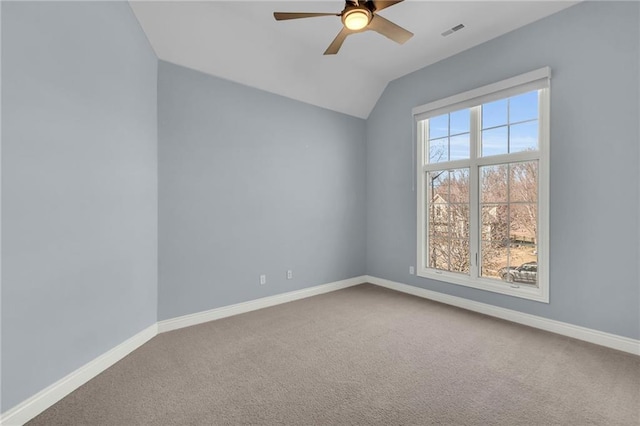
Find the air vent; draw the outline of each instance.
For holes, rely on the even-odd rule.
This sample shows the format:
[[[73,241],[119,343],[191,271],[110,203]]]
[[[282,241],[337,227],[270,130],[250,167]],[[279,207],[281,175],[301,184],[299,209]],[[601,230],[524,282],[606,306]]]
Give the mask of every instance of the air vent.
[[[455,26],[446,31],[441,34],[444,38],[445,37],[464,28],[465,27],[463,24],[459,24]]]

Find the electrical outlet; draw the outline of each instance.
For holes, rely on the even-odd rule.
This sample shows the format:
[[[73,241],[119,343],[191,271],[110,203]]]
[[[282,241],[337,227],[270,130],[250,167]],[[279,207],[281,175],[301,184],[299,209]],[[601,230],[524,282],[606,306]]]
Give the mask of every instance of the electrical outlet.
[[[414,275],[415,271],[414,266],[410,266],[409,269],[409,273],[412,275]]]
[[[266,283],[266,275],[262,274],[264,275],[260,275],[259,280],[261,285],[267,284]]]
[[[291,270],[287,270],[286,276],[288,280],[291,280],[293,277],[293,271]]]

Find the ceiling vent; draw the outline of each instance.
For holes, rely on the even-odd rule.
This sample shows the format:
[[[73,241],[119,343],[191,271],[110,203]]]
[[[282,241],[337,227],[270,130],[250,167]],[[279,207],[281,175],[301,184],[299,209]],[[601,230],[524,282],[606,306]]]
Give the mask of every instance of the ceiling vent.
[[[444,37],[445,37],[464,28],[465,27],[463,24],[459,24],[442,33],[441,35]]]

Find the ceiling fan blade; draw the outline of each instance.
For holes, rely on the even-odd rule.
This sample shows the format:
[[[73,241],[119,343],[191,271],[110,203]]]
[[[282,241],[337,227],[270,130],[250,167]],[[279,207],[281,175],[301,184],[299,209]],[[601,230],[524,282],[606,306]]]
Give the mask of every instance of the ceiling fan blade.
[[[400,44],[404,43],[412,37],[414,34],[388,20],[378,15],[374,14],[373,18],[367,28],[368,30],[372,30],[377,32]]]
[[[287,20],[305,18],[325,16],[340,16],[340,14],[330,13],[307,13],[285,12],[274,12],[273,14],[275,19],[279,21],[282,20]]]
[[[377,12],[384,9],[394,5],[403,1],[404,0],[394,0],[390,1],[378,0],[372,0],[375,10],[373,11]]]
[[[324,53],[324,55],[332,55],[338,52],[347,36],[353,33],[353,32],[345,27],[343,27],[336,37],[329,46]]]

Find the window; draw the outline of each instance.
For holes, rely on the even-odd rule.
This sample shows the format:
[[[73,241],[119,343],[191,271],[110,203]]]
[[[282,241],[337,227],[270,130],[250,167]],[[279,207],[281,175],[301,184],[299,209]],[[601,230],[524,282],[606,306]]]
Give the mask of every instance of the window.
[[[414,108],[418,140],[417,275],[424,277],[548,303],[548,256],[549,108],[549,68],[543,68],[507,80]]]

